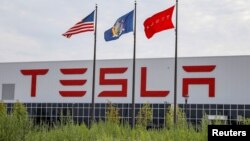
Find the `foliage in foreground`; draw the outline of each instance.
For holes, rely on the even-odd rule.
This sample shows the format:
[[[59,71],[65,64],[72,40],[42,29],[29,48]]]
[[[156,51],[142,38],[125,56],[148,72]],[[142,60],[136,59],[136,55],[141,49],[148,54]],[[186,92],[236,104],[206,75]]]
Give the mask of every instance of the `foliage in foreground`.
[[[183,129],[173,130],[162,129],[160,130],[147,130],[143,128],[137,127],[134,129],[127,125],[122,126],[114,123],[109,122],[105,123],[103,122],[94,123],[89,130],[84,124],[80,125],[67,124],[61,127],[57,127],[51,130],[47,130],[33,131],[27,136],[27,140],[34,141],[39,140],[48,141],[53,140],[57,141],[62,140],[67,141],[65,140],[74,141],[82,140],[99,141],[110,141],[114,140],[119,141],[158,141],[179,140],[194,141],[198,140],[200,141],[204,138],[201,133],[191,130],[187,131]]]
[[[140,109],[137,115],[136,122],[137,126],[142,126],[140,127],[145,128],[151,124],[153,119],[153,111],[150,105],[151,104],[145,103],[147,104],[143,104],[142,108]]]
[[[0,141],[43,141],[108,141],[113,141],[111,140],[120,141],[184,141],[207,141],[207,129],[208,121],[205,115],[201,123],[201,127],[198,132],[191,127],[187,125],[185,118],[182,112],[178,108],[178,123],[177,128],[172,128],[172,119],[166,119],[167,123],[167,128],[157,129],[150,129],[142,128],[142,126],[137,126],[133,129],[127,124],[120,124],[118,119],[119,119],[118,109],[110,105],[110,108],[107,113],[107,118],[110,118],[105,122],[101,121],[97,123],[93,123],[90,128],[86,127],[85,124],[74,124],[71,119],[64,122],[58,123],[52,126],[49,126],[45,124],[35,125],[30,120],[28,117],[28,114],[24,106],[20,102],[15,103],[13,109],[12,113],[7,114],[5,103],[0,102]],[[145,121],[138,122],[139,125],[146,125],[151,119],[151,114],[150,106],[146,104],[138,114],[140,116],[145,118],[146,117]],[[172,115],[172,109],[170,108],[167,113],[167,117]],[[246,120],[247,123],[249,120]]]
[[[24,105],[18,102],[14,104],[12,114],[7,114],[6,106],[1,102],[0,103],[0,141],[14,141],[25,140],[26,137],[29,133],[30,132],[33,125],[29,118],[28,119],[28,114],[26,109]]]
[[[113,123],[120,124],[120,122],[119,109],[116,107],[110,102],[109,101],[108,106],[106,114],[106,117],[107,121]]]

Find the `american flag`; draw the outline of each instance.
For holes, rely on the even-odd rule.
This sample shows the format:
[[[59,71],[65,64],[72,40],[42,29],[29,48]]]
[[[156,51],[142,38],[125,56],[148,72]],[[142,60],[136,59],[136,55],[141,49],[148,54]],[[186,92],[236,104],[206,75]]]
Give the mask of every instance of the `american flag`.
[[[94,31],[94,15],[95,11],[94,11],[86,17],[84,19],[77,23],[62,35],[66,37],[69,38],[72,36],[72,35],[81,33],[83,32]]]

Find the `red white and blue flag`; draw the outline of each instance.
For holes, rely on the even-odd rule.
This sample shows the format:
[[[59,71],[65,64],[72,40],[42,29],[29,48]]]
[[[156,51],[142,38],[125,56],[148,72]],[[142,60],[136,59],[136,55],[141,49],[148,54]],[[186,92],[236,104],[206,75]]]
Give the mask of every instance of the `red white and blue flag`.
[[[94,31],[94,15],[95,11],[94,11],[86,17],[84,19],[77,23],[62,35],[66,37],[69,38],[73,35],[78,34],[83,32]]]

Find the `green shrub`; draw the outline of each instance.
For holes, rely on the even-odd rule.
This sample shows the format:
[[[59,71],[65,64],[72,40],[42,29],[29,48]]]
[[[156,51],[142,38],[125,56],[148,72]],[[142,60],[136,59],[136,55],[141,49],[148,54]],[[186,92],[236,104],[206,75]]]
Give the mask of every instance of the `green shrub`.
[[[13,106],[12,119],[16,125],[18,127],[14,130],[16,130],[16,134],[17,138],[19,138],[21,140],[25,140],[25,136],[28,134],[32,127],[32,122],[30,121],[26,107],[21,103],[18,100]]]
[[[3,101],[0,101],[0,118],[3,117],[7,116],[7,111],[6,106]]]
[[[17,120],[21,121],[24,120],[28,120],[28,114],[27,110],[23,104],[18,101],[15,103],[14,102],[13,109],[13,114],[12,112],[13,116],[14,116],[18,119]]]
[[[188,125],[185,114],[181,109],[179,109],[178,105],[176,108],[176,128],[180,128],[187,129],[188,127]],[[172,106],[170,106],[167,111],[166,115],[165,116],[165,120],[167,129],[173,129],[174,127],[174,119],[173,121],[174,115],[174,110]]]
[[[6,132],[7,125],[5,124],[9,123],[5,121],[8,120],[6,106],[3,102],[4,101],[0,101],[0,141],[2,141],[6,139],[5,130]]]
[[[107,122],[109,122],[113,123],[120,124],[120,122],[119,109],[116,107],[110,102],[109,101],[107,110],[106,114],[106,118]]]
[[[148,124],[149,125],[151,122],[152,124],[153,116],[153,111],[150,104],[146,103],[147,104],[143,104],[142,108],[140,109],[138,113],[136,118],[136,122],[137,126],[142,126],[140,127],[146,128]]]
[[[17,141],[21,140],[25,140],[25,136],[28,134],[31,129],[32,123],[30,122],[26,108],[21,103],[17,102],[14,104],[13,108],[13,112],[8,115],[6,112],[6,106],[1,101],[0,106],[0,140],[9,141],[13,141],[13,140]]]
[[[246,125],[250,125],[250,118],[243,118],[243,124]]]
[[[128,141],[126,140],[133,141],[184,141],[207,141],[207,129],[208,121],[205,115],[201,123],[201,130],[198,132],[191,128],[185,128],[185,117],[181,110],[177,109],[177,113],[178,121],[177,128],[173,130],[167,128],[159,129],[153,129],[147,130],[141,126],[135,128],[131,128],[129,124],[119,124],[119,110],[114,106],[110,102],[109,108],[106,114],[107,118],[107,122],[101,121],[97,123],[93,123],[91,127],[87,128],[84,124],[75,124],[70,120],[63,120],[63,124],[59,122],[52,127],[45,124],[36,125],[32,126],[28,117],[27,112],[25,108],[22,103],[17,102],[13,108],[13,113],[8,115],[6,112],[6,108],[4,104],[0,102],[0,113],[2,113],[0,117],[1,118],[0,123],[0,141],[62,141],[76,141],[80,140],[87,141]],[[152,120],[152,110],[149,104],[144,104],[137,116],[138,120],[137,119],[137,124],[146,125]],[[169,108],[166,118],[170,118],[167,125],[173,125],[173,109]]]

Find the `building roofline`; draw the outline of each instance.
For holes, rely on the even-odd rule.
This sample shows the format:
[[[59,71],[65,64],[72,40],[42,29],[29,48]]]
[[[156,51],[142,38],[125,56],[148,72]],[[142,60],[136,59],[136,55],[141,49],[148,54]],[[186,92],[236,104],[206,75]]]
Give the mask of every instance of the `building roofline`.
[[[22,61],[18,62],[19,61],[13,62],[0,62],[0,64],[18,63],[43,63],[52,62],[50,63],[55,62],[72,62],[77,61],[75,62],[82,61],[92,61],[91,59],[88,59],[84,60],[56,60],[40,61],[26,61],[20,62]],[[223,56],[190,56],[182,57],[178,57],[178,59],[191,58],[217,58],[238,57],[250,57],[250,55],[227,55]],[[155,58],[157,57],[154,57],[150,58],[136,58],[136,60],[140,60],[157,59],[174,59],[174,57],[161,57]],[[97,61],[101,61],[116,60],[129,60],[133,58],[123,58],[121,59],[97,59]]]

